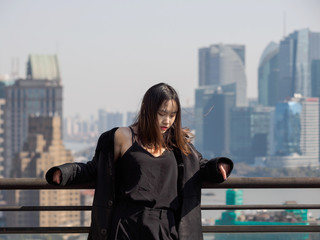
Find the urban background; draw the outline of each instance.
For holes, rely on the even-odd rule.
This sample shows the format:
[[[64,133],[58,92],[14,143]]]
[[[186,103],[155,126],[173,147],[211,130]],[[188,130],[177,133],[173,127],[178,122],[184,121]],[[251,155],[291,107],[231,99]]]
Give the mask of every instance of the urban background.
[[[34,7],[41,11],[33,16],[26,12],[27,29],[9,29],[3,27],[8,20],[15,27],[14,18],[31,7],[20,1],[13,3],[1,0],[0,25],[10,37],[11,43],[0,40],[3,54],[0,58],[0,178],[43,178],[45,173],[50,167],[67,162],[85,162],[91,160],[97,140],[101,133],[114,127],[131,125],[135,119],[143,93],[154,83],[166,82],[174,86],[180,94],[182,102],[182,123],[195,134],[194,144],[205,157],[228,156],[235,162],[234,177],[319,177],[320,137],[320,17],[312,11],[320,10],[320,4],[316,1],[270,1],[257,4],[252,1],[215,1],[196,4],[179,2],[153,5],[140,0],[137,8],[128,2],[120,4],[104,4],[99,1],[85,10],[86,1],[70,1],[61,12],[61,18],[51,16],[59,12],[56,8],[50,13],[49,8],[38,1],[30,1],[41,5]],[[14,190],[0,193],[1,205],[91,205],[93,194],[92,190],[48,190],[30,191]],[[89,226],[91,215],[87,212],[27,212],[0,213],[0,226]],[[320,212],[302,210],[294,213],[273,212],[267,214],[217,211],[214,215],[204,213],[203,224],[229,224],[228,219],[244,222],[281,222],[305,224],[319,224]],[[227,191],[203,192],[203,201],[233,204],[256,202],[254,193],[231,189]],[[275,203],[305,202],[320,197],[320,191],[312,190],[304,194],[309,199],[297,198],[287,190],[282,194],[271,192],[261,194],[277,196]],[[55,45],[48,54],[47,47],[35,48],[32,44],[19,52],[5,50],[8,45],[16,47],[19,42],[28,42],[29,35],[37,34],[41,45]],[[279,13],[271,19],[277,18],[275,27],[267,29],[257,14],[264,7],[268,14]],[[295,14],[298,8],[305,16],[304,25],[287,22],[292,10]],[[48,44],[42,40],[42,31],[56,32],[57,26],[63,29],[62,36],[54,36]],[[238,17],[241,8],[246,13],[251,5],[257,9],[257,13],[250,12],[247,22]],[[246,42],[246,38],[237,36],[251,32],[250,38],[256,37],[262,48]],[[195,11],[203,11],[207,17],[193,25],[190,18],[200,16]],[[176,36],[174,31],[181,31],[179,47],[175,47],[177,39],[170,43],[169,35]],[[213,35],[201,35],[201,41],[194,41],[200,28],[204,28]],[[102,21],[93,26],[89,24],[90,11],[96,11],[95,21]],[[256,20],[261,22],[261,28],[251,29],[248,24]],[[102,35],[101,31],[105,31],[110,39],[106,38],[105,46],[98,40]],[[210,20],[219,19],[221,27],[210,27]],[[69,30],[74,32],[74,47],[69,44]],[[309,239],[307,235],[295,235],[292,239]],[[261,42],[261,32],[274,32],[270,37],[265,33]],[[136,34],[142,34],[144,43],[140,43]],[[297,9],[288,6],[289,2],[295,2]],[[82,60],[76,64],[70,55]],[[68,239],[81,239],[82,236],[72,236]],[[179,17],[189,19],[185,25]],[[227,28],[233,23],[237,30]],[[65,25],[61,21],[70,15]],[[188,59],[185,63],[176,56]],[[83,69],[96,69],[91,73]],[[81,43],[92,47],[82,48]],[[113,24],[107,20],[121,21]],[[223,9],[226,15],[220,13],[219,8]],[[104,55],[101,59],[99,46]],[[74,12],[70,11],[71,6],[75,7]],[[189,9],[197,5],[193,12]],[[228,10],[235,14],[232,18]],[[96,26],[104,26],[99,31]],[[134,15],[129,9],[137,11]],[[167,37],[159,36],[165,32]],[[152,23],[146,23],[150,17]],[[50,21],[58,21],[56,25]],[[192,38],[188,45],[188,37]]]

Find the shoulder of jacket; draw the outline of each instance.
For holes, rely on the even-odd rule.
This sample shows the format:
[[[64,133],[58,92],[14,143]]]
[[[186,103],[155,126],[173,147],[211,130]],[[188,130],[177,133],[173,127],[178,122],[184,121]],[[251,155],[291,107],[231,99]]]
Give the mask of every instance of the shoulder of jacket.
[[[115,131],[119,128],[117,127],[114,128],[105,132],[101,134],[98,140],[97,146],[97,150],[103,150],[112,146],[113,146],[114,142],[114,137]]]

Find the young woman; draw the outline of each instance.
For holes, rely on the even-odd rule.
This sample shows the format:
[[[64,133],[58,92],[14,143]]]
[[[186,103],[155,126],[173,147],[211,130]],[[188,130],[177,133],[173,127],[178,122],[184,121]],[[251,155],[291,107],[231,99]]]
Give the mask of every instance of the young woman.
[[[93,159],[87,163],[70,163],[51,168],[46,175],[47,181],[52,184],[64,185],[91,182],[95,182],[95,193],[93,203],[91,228],[88,239],[129,240],[195,240],[202,239],[200,202],[201,192],[201,182],[208,181],[220,183],[226,180],[233,168],[232,160],[223,157],[210,160],[203,159],[191,143],[191,134],[181,127],[181,109],[178,95],[172,87],[164,83],[160,83],[151,87],[144,95],[139,114],[135,123],[128,127],[115,128],[102,134],[99,139]]]

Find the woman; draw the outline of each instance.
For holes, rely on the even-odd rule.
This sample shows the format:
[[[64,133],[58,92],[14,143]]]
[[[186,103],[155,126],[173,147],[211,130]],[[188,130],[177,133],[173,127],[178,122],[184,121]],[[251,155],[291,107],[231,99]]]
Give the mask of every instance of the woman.
[[[95,193],[93,203],[91,228],[88,239],[138,239],[189,240],[202,239],[200,202],[202,181],[211,181],[219,183],[227,179],[233,167],[232,161],[227,158],[216,158],[209,161],[202,158],[191,143],[190,133],[185,129],[181,129],[181,109],[178,95],[172,87],[164,83],[160,83],[151,87],[144,95],[139,114],[135,123],[129,127],[115,128],[102,134],[99,139],[93,159],[87,163],[70,163],[51,168],[46,175],[47,181],[52,184],[64,185],[91,182],[95,182]]]

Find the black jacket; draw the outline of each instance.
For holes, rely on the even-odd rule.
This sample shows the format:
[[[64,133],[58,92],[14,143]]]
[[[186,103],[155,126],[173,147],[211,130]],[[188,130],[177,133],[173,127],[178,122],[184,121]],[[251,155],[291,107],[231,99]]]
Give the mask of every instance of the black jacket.
[[[86,163],[69,163],[59,166],[51,168],[46,174],[46,180],[53,185],[52,174],[56,169],[60,169],[62,173],[62,177],[60,185],[64,186],[66,185],[86,183],[91,182],[95,182],[95,191],[92,210],[92,220],[88,239],[99,240],[106,240],[108,236],[108,227],[111,222],[113,208],[116,198],[115,194],[116,187],[114,161],[114,134],[117,128],[115,128],[102,134],[99,138],[93,159]],[[190,143],[191,153],[187,156],[183,154],[177,149],[174,150],[178,166],[178,186],[180,206],[180,212],[177,218],[179,235],[179,240],[193,240],[202,239],[200,202],[201,196],[201,184],[204,180],[219,183],[224,181],[222,176],[217,166],[219,162],[224,162],[229,163],[230,167],[229,176],[233,166],[232,160],[225,158],[216,158],[209,161],[202,158],[201,154]]]

